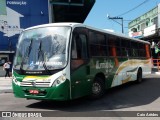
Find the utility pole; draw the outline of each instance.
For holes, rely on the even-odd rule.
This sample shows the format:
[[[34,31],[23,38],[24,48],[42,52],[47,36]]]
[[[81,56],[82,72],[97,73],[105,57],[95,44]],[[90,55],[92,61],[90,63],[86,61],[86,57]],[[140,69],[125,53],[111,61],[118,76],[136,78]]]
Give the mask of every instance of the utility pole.
[[[116,22],[122,26],[122,33],[124,33],[123,24],[123,17],[113,17],[107,16],[109,20],[110,19],[111,19]],[[116,19],[121,19],[122,23],[120,23],[114,20]]]

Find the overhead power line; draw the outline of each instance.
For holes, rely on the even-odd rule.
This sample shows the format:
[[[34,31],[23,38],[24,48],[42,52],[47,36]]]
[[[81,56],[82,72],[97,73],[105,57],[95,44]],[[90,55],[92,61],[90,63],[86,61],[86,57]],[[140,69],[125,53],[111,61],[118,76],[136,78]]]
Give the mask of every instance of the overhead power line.
[[[129,13],[130,12],[136,9],[149,1],[150,0],[146,0],[144,1],[135,7],[117,16],[122,16]]]

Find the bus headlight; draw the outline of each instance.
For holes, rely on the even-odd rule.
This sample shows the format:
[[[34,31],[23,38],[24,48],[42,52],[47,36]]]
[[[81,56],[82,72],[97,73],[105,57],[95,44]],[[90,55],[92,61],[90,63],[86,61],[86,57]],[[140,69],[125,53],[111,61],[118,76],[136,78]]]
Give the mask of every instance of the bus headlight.
[[[66,79],[67,78],[63,75],[61,76],[54,81],[52,85],[53,86],[57,86],[64,82]]]
[[[12,81],[17,85],[20,86],[20,82],[18,81],[17,80],[14,76],[13,77]]]

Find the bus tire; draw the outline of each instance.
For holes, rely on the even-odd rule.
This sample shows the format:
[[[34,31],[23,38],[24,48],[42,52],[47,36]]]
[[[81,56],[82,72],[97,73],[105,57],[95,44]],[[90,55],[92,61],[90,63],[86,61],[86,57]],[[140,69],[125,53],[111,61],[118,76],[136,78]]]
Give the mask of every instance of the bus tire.
[[[137,76],[137,80],[136,81],[137,83],[141,83],[142,81],[142,69],[140,69],[142,68],[138,69]]]
[[[91,98],[93,99],[95,99],[99,98],[103,96],[105,92],[105,84],[103,80],[99,77],[98,78],[97,76],[93,82],[92,87]]]

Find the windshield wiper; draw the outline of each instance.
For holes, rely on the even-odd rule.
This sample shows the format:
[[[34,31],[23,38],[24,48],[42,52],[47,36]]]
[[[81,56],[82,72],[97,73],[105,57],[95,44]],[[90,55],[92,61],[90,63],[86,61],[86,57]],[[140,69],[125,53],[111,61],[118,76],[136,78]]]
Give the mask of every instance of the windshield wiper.
[[[22,71],[23,65],[24,63],[24,59],[25,61],[27,57],[28,58],[31,52],[32,47],[32,43],[33,39],[32,40],[31,38],[30,43],[26,50],[23,58],[20,66],[20,70]]]
[[[39,49],[38,54],[38,61],[40,57],[40,53],[42,57],[42,63],[45,70],[50,74],[51,74],[50,70],[47,68],[44,57],[44,53],[42,49],[42,41],[40,41]]]

